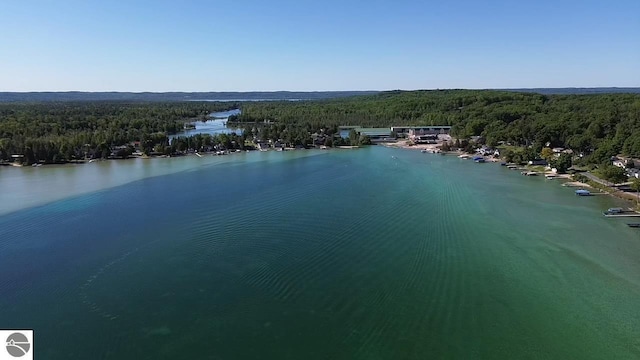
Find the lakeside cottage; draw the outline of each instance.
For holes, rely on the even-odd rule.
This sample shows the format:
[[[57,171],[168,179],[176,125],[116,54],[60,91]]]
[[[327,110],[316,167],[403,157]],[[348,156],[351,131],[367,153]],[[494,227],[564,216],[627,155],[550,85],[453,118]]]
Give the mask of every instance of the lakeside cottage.
[[[495,149],[487,146],[483,146],[475,151],[478,153],[484,156],[490,156],[499,157],[500,155],[500,153],[498,149]]]
[[[256,143],[258,150],[262,151],[266,151],[270,148],[270,144],[267,142],[261,141],[257,141]]]
[[[633,178],[640,178],[640,170],[639,170],[635,168],[630,168],[626,170],[626,172],[627,176]]]
[[[612,164],[614,166],[615,166],[623,168],[636,168],[640,167],[640,160],[632,158],[614,157],[611,158]]]
[[[612,162],[612,165],[617,167],[626,168],[627,166],[627,162],[624,160],[616,160]]]

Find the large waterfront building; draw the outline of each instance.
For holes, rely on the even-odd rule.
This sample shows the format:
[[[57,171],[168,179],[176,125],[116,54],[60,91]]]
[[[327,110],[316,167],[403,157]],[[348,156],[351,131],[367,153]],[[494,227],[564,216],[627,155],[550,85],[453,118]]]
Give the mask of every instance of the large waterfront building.
[[[438,134],[449,134],[451,130],[451,126],[392,126],[390,130],[399,137],[405,137],[425,135]]]

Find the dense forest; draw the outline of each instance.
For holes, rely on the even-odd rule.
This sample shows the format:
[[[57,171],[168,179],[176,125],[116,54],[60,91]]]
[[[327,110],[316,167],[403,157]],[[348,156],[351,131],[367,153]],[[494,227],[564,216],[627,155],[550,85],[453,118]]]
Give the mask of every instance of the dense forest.
[[[265,121],[280,125],[287,124],[305,127],[312,131],[322,128],[334,128],[341,125],[354,125],[378,127],[387,127],[395,125],[453,125],[452,136],[463,139],[478,136],[483,137],[483,143],[494,146],[501,142],[507,142],[515,146],[531,146],[539,150],[545,146],[570,148],[577,152],[585,155],[584,161],[598,164],[619,153],[631,156],[640,156],[640,94],[549,95],[497,91],[443,90],[439,91],[385,92],[377,95],[310,102],[264,102],[243,104],[241,114],[231,119],[239,124]]]
[[[110,155],[113,148],[123,146],[133,142],[140,142],[149,151],[158,144],[168,144],[167,135],[175,134],[183,128],[185,122],[206,118],[210,112],[227,110],[239,106],[235,103],[204,103],[196,102],[160,103],[89,102],[42,103],[0,104],[0,160],[8,160],[12,154],[25,154],[24,163],[29,164],[37,162],[54,163],[70,161],[87,157],[98,158]]]
[[[316,138],[326,145],[339,145],[346,142],[336,137],[339,125],[355,125],[374,127],[388,127],[394,125],[453,125],[452,136],[462,139],[480,137],[479,142],[492,146],[503,143],[530,149],[529,154],[538,154],[543,147],[566,147],[583,156],[581,162],[598,164],[605,162],[612,156],[619,154],[640,157],[640,94],[547,95],[501,91],[466,90],[436,90],[432,91],[395,91],[363,96],[309,101],[217,102],[58,102],[0,104],[0,160],[9,160],[11,154],[25,154],[24,162],[61,162],[90,157],[105,157],[115,148],[138,142],[144,152],[172,153],[177,150],[196,149],[225,144],[229,147],[242,148],[247,140],[281,140],[292,146],[317,145]],[[205,118],[211,112],[241,107],[242,113],[228,120],[244,130],[241,136],[182,138],[170,144],[167,136],[178,132],[186,121]],[[367,143],[366,139],[352,139],[346,143]]]

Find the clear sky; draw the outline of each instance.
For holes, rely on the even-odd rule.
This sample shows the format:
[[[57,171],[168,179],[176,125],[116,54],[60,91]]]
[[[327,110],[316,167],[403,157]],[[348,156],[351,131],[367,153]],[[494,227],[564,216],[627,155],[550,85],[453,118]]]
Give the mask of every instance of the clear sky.
[[[0,91],[180,91],[363,90],[469,88],[640,86],[640,0],[484,0],[391,1],[367,0],[272,0],[153,1],[87,0],[1,0],[0,5]]]

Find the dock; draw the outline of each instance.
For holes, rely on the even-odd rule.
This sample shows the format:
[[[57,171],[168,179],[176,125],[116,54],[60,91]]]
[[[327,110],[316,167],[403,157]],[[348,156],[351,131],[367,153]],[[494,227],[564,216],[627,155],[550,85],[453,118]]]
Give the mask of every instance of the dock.
[[[640,217],[640,213],[630,208],[626,209],[622,208],[610,208],[602,214],[606,217]]]
[[[630,213],[612,214],[604,214],[605,217],[640,217],[640,213],[632,212],[634,213]]]

